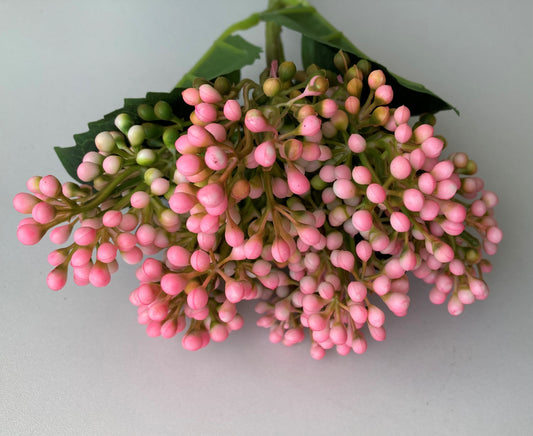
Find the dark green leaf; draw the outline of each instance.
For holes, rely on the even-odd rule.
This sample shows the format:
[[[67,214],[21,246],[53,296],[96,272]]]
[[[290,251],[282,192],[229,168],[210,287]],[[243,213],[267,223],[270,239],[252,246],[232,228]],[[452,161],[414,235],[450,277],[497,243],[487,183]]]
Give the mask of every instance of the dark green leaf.
[[[123,107],[107,114],[101,119],[88,124],[89,130],[83,133],[75,134],[74,139],[76,145],[69,147],[55,147],[54,149],[62,164],[70,176],[79,181],[76,171],[78,166],[82,161],[83,156],[88,152],[96,149],[94,141],[97,134],[103,131],[117,130],[114,121],[115,117],[121,113],[127,113],[138,123],[142,122],[137,113],[137,107],[141,104],[146,103],[152,105],[162,100],[170,104],[175,115],[181,118],[188,119],[191,109],[181,98],[181,93],[184,88],[175,88],[171,93],[162,93],[148,92],[145,98],[129,99],[125,99]]]
[[[234,75],[230,78],[235,77],[235,71],[240,71],[241,68],[254,62],[260,56],[261,48],[248,42],[238,35],[228,35],[217,40],[200,60],[181,80],[177,86],[185,88],[191,86],[194,78],[199,77],[210,80],[223,75]]]
[[[241,74],[240,70],[236,70],[232,72],[224,75],[230,82],[230,83],[235,84],[239,83],[239,82],[241,78]]]
[[[406,104],[410,109],[412,114],[418,114],[428,112],[434,113],[443,110],[452,109],[458,113],[456,109],[420,84],[414,83],[391,72],[385,67],[367,56],[356,47],[339,31],[334,27],[312,7],[296,6],[277,10],[264,12],[259,15],[262,20],[271,21],[291,29],[302,34],[302,57],[304,68],[313,63],[323,68],[332,68],[333,55],[340,49],[349,55],[354,63],[361,59],[367,59],[373,64],[373,68],[378,68],[383,70],[387,77],[387,81],[394,89],[395,97],[391,105],[397,105]]]

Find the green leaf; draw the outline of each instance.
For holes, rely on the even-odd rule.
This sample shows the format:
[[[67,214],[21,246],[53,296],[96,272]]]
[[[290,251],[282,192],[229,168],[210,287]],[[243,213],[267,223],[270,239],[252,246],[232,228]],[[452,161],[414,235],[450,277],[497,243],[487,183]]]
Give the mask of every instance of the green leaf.
[[[339,31],[312,7],[300,6],[295,6],[276,10],[264,12],[258,15],[262,20],[279,24],[302,34],[302,60],[305,68],[313,62],[323,68],[334,69],[332,60],[335,53],[340,49],[350,55],[351,60],[355,63],[361,59],[369,60],[375,68],[383,70],[387,78],[387,83],[394,87],[395,97],[391,105],[397,105],[406,104],[414,115],[427,112],[433,113],[443,110],[453,109],[458,115],[458,110],[430,91],[422,85],[403,78],[391,72],[384,66],[370,58],[356,47]]]
[[[80,182],[80,180],[77,176],[77,167],[82,161],[83,157],[87,152],[97,150],[94,141],[97,134],[103,131],[110,131],[117,130],[114,120],[119,113],[126,113],[130,115],[136,123],[144,122],[139,117],[137,113],[137,107],[144,103],[152,105],[162,100],[170,104],[175,115],[181,118],[188,119],[191,109],[181,98],[181,93],[184,88],[175,88],[171,93],[162,93],[150,92],[143,98],[129,99],[125,99],[123,107],[107,114],[101,119],[88,124],[89,130],[83,133],[75,134],[73,137],[76,145],[69,147],[54,147],[55,152],[69,175]]]
[[[217,40],[200,60],[180,81],[177,86],[185,88],[192,86],[193,78],[200,77],[210,80],[225,74],[228,78],[235,77],[235,72],[240,70],[244,66],[251,64],[258,58],[261,52],[261,48],[248,42],[238,35],[225,35]]]

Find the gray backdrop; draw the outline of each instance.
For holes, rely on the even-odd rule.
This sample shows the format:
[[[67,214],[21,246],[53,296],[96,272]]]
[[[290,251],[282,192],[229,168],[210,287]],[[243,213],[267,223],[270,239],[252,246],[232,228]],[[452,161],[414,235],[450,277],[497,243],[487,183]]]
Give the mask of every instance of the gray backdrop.
[[[496,212],[505,235],[488,280],[492,293],[486,301],[469,306],[458,319],[426,300],[429,287],[422,283],[412,285],[412,305],[406,318],[387,317],[388,339],[383,343],[370,342],[366,355],[342,357],[330,352],[320,363],[310,359],[307,343],[289,348],[268,343],[267,331],[256,326],[252,305],[245,305],[246,326],[227,340],[192,354],[182,349],[178,340],[151,339],[136,321],[136,310],[128,301],[128,294],[136,285],[132,267],[122,267],[107,288],[78,288],[70,283],[58,294],[46,288],[48,240],[31,249],[20,244],[14,235],[19,216],[10,204],[32,174],[53,174],[68,179],[51,147],[73,145],[71,135],[85,130],[87,123],[120,106],[123,98],[143,96],[146,91],[169,91],[228,25],[266,7],[266,1],[55,1],[0,1],[0,6],[0,139],[3,167],[1,174],[3,223],[0,238],[3,274],[0,313],[0,434],[5,435],[304,435],[341,434],[470,435],[531,434],[533,304],[531,254],[532,190],[532,34],[533,5],[530,1],[364,1],[311,2],[359,48],[400,75],[422,83],[461,110],[460,118],[452,112],[440,113],[437,131],[447,137],[450,151],[464,150],[477,162],[488,187],[502,198]],[[250,39],[262,45],[262,29],[248,32]],[[297,43],[288,44],[287,57],[297,57]],[[260,67],[246,69],[255,76]]]

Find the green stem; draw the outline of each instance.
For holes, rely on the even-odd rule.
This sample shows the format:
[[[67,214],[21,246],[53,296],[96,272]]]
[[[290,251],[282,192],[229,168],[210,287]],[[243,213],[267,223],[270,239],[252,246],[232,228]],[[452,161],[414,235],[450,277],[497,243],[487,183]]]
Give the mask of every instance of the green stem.
[[[274,22],[266,22],[265,28],[266,52],[266,57],[267,69],[271,66],[272,62],[276,60],[281,64],[285,60],[281,38],[281,26]],[[275,10],[284,8],[286,3],[282,0],[269,0],[269,10]]]
[[[121,174],[119,175],[100,192],[93,200],[86,204],[82,205],[77,213],[84,212],[92,209],[98,206],[104,201],[112,194],[114,190],[119,184],[130,176],[134,173],[139,170],[139,167],[135,166],[126,170]]]

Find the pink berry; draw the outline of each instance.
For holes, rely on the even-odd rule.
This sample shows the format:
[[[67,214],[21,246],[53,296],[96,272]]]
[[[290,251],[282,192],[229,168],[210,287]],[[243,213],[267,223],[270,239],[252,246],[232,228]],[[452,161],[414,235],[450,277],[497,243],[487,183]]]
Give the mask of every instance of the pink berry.
[[[488,228],[487,233],[487,240],[492,243],[495,244],[499,244],[503,238],[503,233],[500,228],[496,226],[492,226]]]
[[[189,334],[185,334],[182,338],[182,344],[183,348],[189,351],[196,351],[202,348],[202,340],[201,335],[197,332],[195,331]]]
[[[76,229],[73,235],[74,242],[81,246],[86,246],[94,243],[96,239],[96,230],[92,228],[88,227],[81,227]]]
[[[316,360],[321,360],[325,355],[325,350],[319,344],[315,343],[314,342],[311,346],[310,353],[311,357]]]
[[[336,179],[340,179],[351,180],[352,176],[351,175],[351,170],[349,166],[347,165],[339,165],[335,167],[334,168],[334,174]]]
[[[334,286],[330,283],[326,281],[318,284],[317,290],[320,296],[325,300],[330,300],[334,297],[335,290]]]
[[[370,88],[370,89],[375,90],[381,86],[385,84],[386,80],[385,73],[381,70],[372,70],[368,76],[368,84]]]
[[[354,268],[355,262],[355,258],[353,254],[349,251],[345,250],[340,250],[338,255],[337,264],[338,262],[338,267],[345,270],[349,272],[353,270]]]
[[[205,125],[204,127],[214,138],[217,142],[222,142],[226,141],[227,137],[227,133],[225,128],[224,125],[215,122]]]
[[[156,301],[149,306],[148,313],[149,317],[154,321],[162,321],[167,317],[169,309],[168,304],[162,301]]]
[[[188,105],[193,106],[197,105],[197,104],[201,103],[201,100],[199,92],[196,88],[188,88],[183,91],[182,92],[182,97],[183,99]]]
[[[217,118],[217,110],[215,106],[211,104],[207,103],[201,103],[197,105],[196,104],[194,113],[198,119],[203,123],[210,123],[214,122]]]
[[[438,182],[437,187],[437,191],[436,195],[438,199],[447,200],[452,199],[458,189],[457,185],[450,179],[446,179]]]
[[[225,340],[226,340],[229,335],[229,331],[227,327],[222,324],[216,324],[211,326],[209,333],[211,338],[214,342],[221,342]]]
[[[89,274],[89,280],[92,285],[98,287],[103,287],[108,285],[111,278],[107,265],[101,262],[97,261],[92,267]]]
[[[394,94],[391,86],[389,85],[380,85],[375,91],[374,97],[376,105],[386,105],[390,103],[393,99]]]
[[[463,311],[464,310],[464,306],[457,296],[453,295],[448,302],[448,311],[451,315],[456,316],[460,315]]]
[[[102,244],[98,247],[97,254],[97,260],[107,264],[115,260],[116,256],[117,248],[116,246],[109,242],[107,242]]]
[[[120,171],[122,164],[122,158],[118,156],[114,155],[111,155],[106,157],[102,163],[102,166],[105,173],[112,175],[116,174]]]
[[[422,210],[425,200],[423,194],[419,191],[415,189],[411,188],[404,191],[403,197],[403,201],[407,209],[411,211],[417,212]]]
[[[225,232],[225,239],[229,246],[234,248],[241,246],[244,242],[244,233],[238,226],[230,224],[230,222],[227,222]]]
[[[418,261],[417,257],[415,253],[409,249],[404,251],[401,255],[399,259],[400,265],[404,271],[410,271],[415,269],[417,265]]]
[[[373,250],[375,251],[379,251],[380,252],[384,250],[388,247],[390,242],[388,236],[380,231],[376,231],[375,233],[370,236],[370,240],[369,240]]]
[[[169,180],[163,177],[159,177],[155,179],[154,179],[150,185],[150,190],[153,195],[158,196],[162,196],[166,194],[169,190],[170,186],[170,184]]]
[[[336,322],[338,323],[334,323],[330,330],[330,338],[334,344],[338,345],[345,344],[347,339],[347,334],[346,329],[343,324]]]
[[[127,213],[122,216],[122,218],[121,222],[119,226],[120,230],[124,231],[125,232],[129,232],[136,228],[137,227],[139,219],[138,218],[135,214],[131,213]]]
[[[212,135],[203,127],[198,125],[191,125],[187,130],[187,139],[191,145],[200,148],[204,148],[214,143],[214,139]]]
[[[177,268],[184,267],[189,265],[190,257],[191,255],[188,250],[178,245],[175,245],[168,248],[166,253],[167,259],[172,265],[173,267]]]
[[[175,141],[175,147],[178,152],[182,154],[189,154],[194,153],[197,151],[196,146],[192,145],[189,140],[188,134],[185,134],[181,136]]]
[[[256,147],[254,153],[254,157],[257,163],[262,166],[266,168],[271,167],[275,163],[277,155],[275,147],[273,141],[265,141]]]
[[[41,178],[39,182],[39,191],[44,195],[50,198],[56,198],[61,193],[62,187],[60,182],[54,175],[48,175]]]
[[[65,254],[57,250],[53,250],[47,257],[47,262],[52,266],[57,266],[63,263],[67,258]]]
[[[224,111],[224,116],[230,121],[239,121],[242,115],[241,107],[238,101],[234,100],[227,100],[224,106],[223,113]]]
[[[177,332],[177,324],[175,320],[170,320],[165,321],[161,326],[160,332],[162,337],[166,339],[169,339],[175,336]]]
[[[198,191],[197,196],[199,202],[205,207],[214,208],[221,204],[226,198],[224,190],[222,186],[218,184],[213,183],[205,186]]]
[[[415,149],[410,153],[409,158],[412,167],[416,170],[420,170],[424,165],[426,158],[426,157],[424,153],[421,149]]]
[[[390,291],[391,287],[391,280],[385,275],[379,275],[372,283],[372,287],[374,291],[378,295],[382,296],[386,294]]]
[[[77,169],[77,175],[79,179],[85,182],[89,182],[94,180],[101,173],[100,166],[94,163],[90,162],[82,162]]]
[[[207,293],[205,289],[201,287],[196,287],[190,291],[190,292],[187,296],[187,303],[190,308],[194,310],[201,309],[206,306],[209,298]]]
[[[209,146],[206,151],[204,158],[205,164],[211,169],[215,171],[223,170],[227,167],[228,163],[228,159],[226,154],[223,149],[217,146]]]
[[[154,242],[156,235],[156,229],[152,225],[148,224],[144,224],[139,226],[136,232],[136,236],[139,244],[143,246],[148,246]]]
[[[367,210],[359,210],[354,213],[352,217],[352,222],[355,228],[361,232],[369,231],[373,225],[372,218],[372,214]]]
[[[391,214],[390,221],[391,225],[393,229],[399,232],[406,232],[410,229],[411,225],[411,223],[409,219],[404,213],[395,211]]]
[[[442,304],[446,301],[447,295],[447,294],[442,292],[435,287],[434,287],[430,290],[429,295],[429,300],[434,304],[438,305]]]
[[[346,99],[345,104],[345,108],[347,112],[353,115],[357,114],[359,112],[360,108],[360,101],[357,97],[353,96],[350,96]]]
[[[394,119],[398,126],[399,125],[404,124],[408,122],[411,116],[410,111],[406,106],[403,105],[399,107],[394,111]]]
[[[56,291],[61,289],[65,286],[67,279],[67,272],[65,268],[57,267],[48,274],[47,279],[47,284],[50,289]]]
[[[433,200],[426,200],[422,208],[419,212],[419,217],[425,221],[433,221],[438,215],[440,211],[440,207],[438,203]]]
[[[397,292],[392,292],[383,297],[383,300],[386,304],[389,309],[397,316],[405,316],[409,307],[410,299],[407,295]]]
[[[47,224],[51,222],[55,218],[56,214],[56,210],[54,206],[48,203],[44,202],[38,202],[32,209],[31,213],[34,220],[38,223],[43,224]]]
[[[331,183],[335,181],[336,180],[335,171],[335,167],[332,165],[325,165],[320,169],[319,174],[320,179],[327,183]]]
[[[51,241],[55,244],[61,244],[65,243],[68,239],[70,235],[71,231],[71,226],[67,224],[68,225],[59,226],[52,229],[49,236]]]
[[[130,199],[130,202],[133,208],[142,209],[144,208],[149,204],[150,200],[150,195],[143,191],[138,191],[133,193]]]
[[[413,132],[414,136],[414,140],[417,144],[421,144],[427,139],[433,136],[433,132],[434,132],[433,126],[432,126],[428,124],[424,124],[419,126]]]
[[[421,174],[418,179],[418,186],[421,192],[428,195],[432,194],[435,189],[437,185],[436,181],[432,174],[426,172],[422,174]]]
[[[234,304],[240,302],[244,297],[245,293],[245,289],[242,282],[231,280],[233,281],[226,282],[225,291],[226,298],[229,302]]]
[[[303,341],[305,336],[302,328],[291,328],[286,331],[284,337],[284,344],[289,346]]]
[[[366,193],[367,197],[372,203],[381,204],[385,201],[386,197],[386,192],[384,188],[380,185],[376,183],[371,183],[367,188]]]
[[[183,214],[189,212],[196,203],[196,199],[192,196],[182,192],[176,192],[169,198],[169,206],[172,210],[178,214]]]
[[[430,137],[422,141],[421,148],[425,155],[429,158],[435,158],[439,157],[444,145],[443,141],[441,139],[434,137]]]
[[[371,304],[368,308],[368,323],[373,326],[376,327],[382,327],[385,321],[385,315],[383,311],[376,306],[372,305]]]
[[[244,123],[247,129],[254,133],[259,133],[269,131],[276,131],[268,122],[261,111],[257,109],[251,109],[246,112]]]
[[[367,290],[366,286],[362,283],[357,281],[353,281],[348,284],[347,289],[348,294],[351,300],[355,302],[361,302],[365,299],[367,294]]]
[[[223,100],[219,92],[212,86],[208,84],[202,84],[199,88],[199,94],[200,98],[203,102],[208,103],[214,104],[219,102]]]
[[[440,243],[434,245],[434,253],[433,253],[435,257],[438,261],[443,263],[447,263],[451,262],[454,258],[455,254],[453,250],[448,244],[441,242]]]
[[[397,156],[391,161],[390,168],[391,173],[397,180],[402,180],[410,176],[411,170],[411,166],[409,161],[405,157],[401,156]]]
[[[452,162],[448,160],[443,161],[439,162],[432,168],[431,173],[434,177],[436,181],[444,180],[450,178],[453,173],[455,168]]]
[[[102,218],[102,222],[104,226],[109,228],[118,226],[121,223],[122,219],[122,214],[120,211],[116,210],[110,210],[105,212]]]
[[[302,195],[306,193],[310,190],[310,183],[308,178],[303,174],[297,168],[292,165],[286,166],[287,181],[289,189],[296,195]]]
[[[208,253],[202,250],[197,250],[192,253],[190,260],[190,263],[193,269],[199,272],[203,272],[208,270],[211,264],[211,260]]]
[[[161,285],[161,289],[168,295],[173,295],[171,296],[177,295],[183,291],[188,282],[188,280],[181,275],[176,273],[167,273],[162,276],[160,281]]]
[[[352,345],[352,350],[357,354],[362,354],[366,351],[367,347],[367,343],[364,337],[358,337],[353,340]]]
[[[343,179],[337,179],[333,184],[333,190],[336,196],[341,199],[350,199],[355,197],[357,193],[357,189],[354,183],[349,180]]]
[[[271,249],[272,256],[275,261],[281,263],[288,261],[291,253],[290,248],[287,242],[280,238],[276,238],[273,243]]]
[[[372,175],[368,169],[369,168],[367,168],[363,166],[356,166],[352,171],[352,177],[355,182],[356,183],[360,185],[367,185],[371,183],[372,181]]]
[[[367,262],[370,258],[372,256],[373,250],[371,244],[367,241],[363,240],[359,242],[358,242],[356,246],[356,253],[359,258],[364,262]]]
[[[319,132],[321,128],[321,121],[317,116],[313,115],[308,115],[300,124],[297,129],[298,133],[303,136],[309,136],[311,137]]]
[[[485,204],[488,209],[492,209],[493,208],[497,205],[499,201],[498,197],[494,192],[490,191],[484,191],[482,194],[481,199]]]
[[[32,208],[41,201],[36,197],[30,194],[26,193],[18,193],[13,200],[13,206],[19,213],[28,214],[32,213]]]
[[[466,220],[467,211],[465,207],[461,204],[450,201],[442,204],[441,207],[442,211],[448,220],[457,223],[462,223]]]
[[[354,153],[361,153],[365,151],[366,147],[366,141],[362,135],[358,134],[351,134],[348,140],[348,146],[350,150]]]

